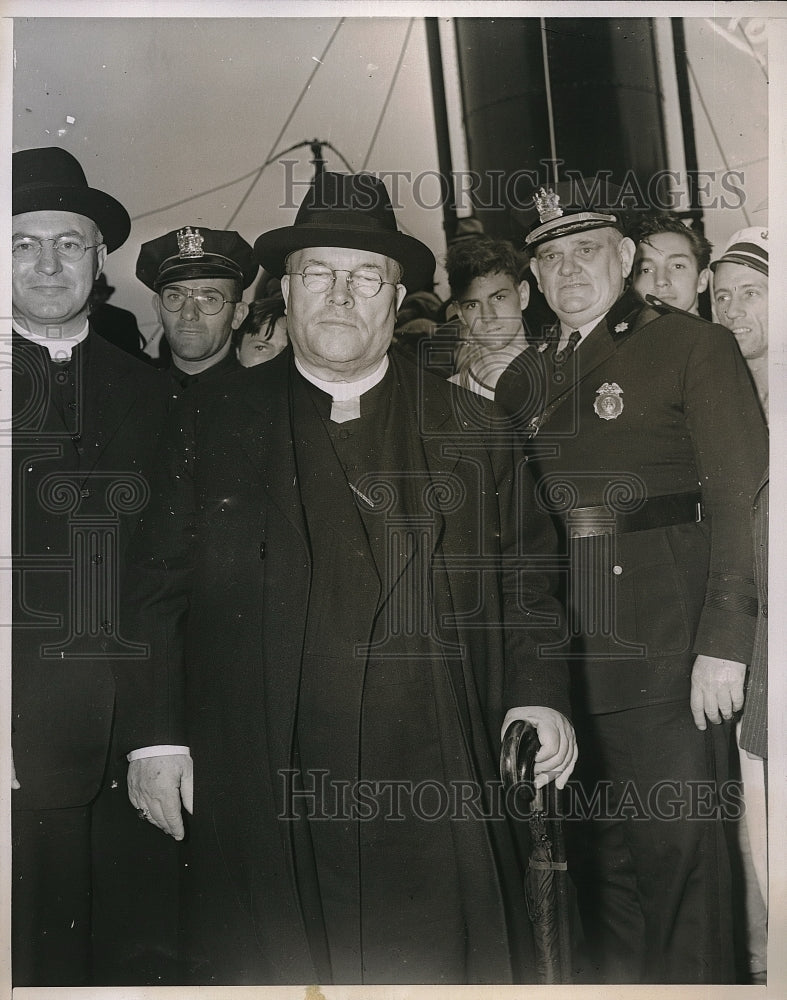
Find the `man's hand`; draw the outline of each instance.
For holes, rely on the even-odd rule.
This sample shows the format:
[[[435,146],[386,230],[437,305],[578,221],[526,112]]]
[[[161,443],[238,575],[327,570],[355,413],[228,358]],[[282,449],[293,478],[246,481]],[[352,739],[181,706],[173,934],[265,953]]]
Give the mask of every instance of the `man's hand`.
[[[189,813],[193,814],[193,762],[191,756],[180,754],[149,757],[132,761],[129,765],[127,781],[130,801],[135,808],[142,811],[146,819],[179,841],[184,838],[184,828],[181,810],[181,802]]]
[[[501,731],[501,741],[511,723],[518,720],[527,721],[536,728],[541,747],[535,757],[534,776],[534,786],[539,789],[555,779],[556,788],[563,789],[573,770],[577,759],[578,751],[573,727],[565,716],[553,709],[538,706],[514,708],[506,714]]]
[[[707,729],[706,717],[714,724],[720,724],[722,717],[727,720],[731,719],[733,714],[743,707],[746,665],[738,662],[699,654],[696,659],[692,671],[690,705],[695,724],[701,732]]]

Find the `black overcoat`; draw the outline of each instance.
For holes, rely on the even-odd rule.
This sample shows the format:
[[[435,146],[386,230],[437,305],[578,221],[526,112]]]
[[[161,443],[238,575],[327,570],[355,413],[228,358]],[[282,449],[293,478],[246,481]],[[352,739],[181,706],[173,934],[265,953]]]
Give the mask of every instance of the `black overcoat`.
[[[294,368],[290,350],[274,360],[190,393],[171,419],[158,498],[143,518],[133,549],[127,590],[162,681],[147,744],[188,742],[195,760],[195,812],[191,825],[191,874],[208,909],[218,907],[215,880],[234,895],[224,932],[221,913],[213,912],[216,945],[230,965],[229,982],[309,982],[323,977],[310,918],[309,881],[295,861],[303,829],[281,817],[289,811],[281,772],[291,768],[311,569],[311,550],[302,507],[290,410]],[[433,480],[423,514],[430,525],[426,562],[436,621],[449,622],[461,652],[453,662],[447,711],[470,756],[478,783],[496,780],[500,725],[508,707],[543,704],[567,712],[567,677],[562,659],[538,657],[539,642],[554,642],[560,633],[561,611],[552,594],[554,534],[548,519],[534,505],[530,473],[502,420],[493,424],[485,402],[391,355],[392,372],[409,403],[401,421],[411,421],[426,458],[412,461]],[[467,863],[477,883],[467,923],[490,954],[479,976],[502,982],[522,974],[521,953],[527,932],[518,857],[506,822],[474,822]],[[360,598],[358,634],[368,636],[378,599]],[[370,553],[357,551],[358,573],[367,572]],[[337,523],[337,544],[347,544],[342,525]],[[337,740],[357,740],[357,733],[336,733]]]
[[[14,760],[21,788],[12,795],[14,809],[53,809],[86,805],[97,795],[107,764],[116,703],[121,691],[124,708],[117,715],[127,733],[116,732],[119,748],[137,739],[130,713],[142,707],[136,686],[144,670],[143,650],[126,642],[120,617],[119,586],[122,560],[137,519],[150,495],[149,475],[164,415],[165,385],[160,375],[92,332],[76,349],[69,364],[51,364],[47,350],[14,333],[12,342],[13,378],[12,558],[14,571],[12,704]]]

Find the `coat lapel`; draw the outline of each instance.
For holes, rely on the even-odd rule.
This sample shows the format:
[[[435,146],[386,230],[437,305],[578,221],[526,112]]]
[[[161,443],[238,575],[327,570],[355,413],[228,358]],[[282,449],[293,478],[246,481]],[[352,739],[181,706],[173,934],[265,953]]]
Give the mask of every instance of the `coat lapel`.
[[[83,440],[85,444],[84,454],[89,457],[90,465],[85,471],[88,476],[100,462],[104,452],[126,419],[133,419],[133,409],[138,401],[136,387],[129,384],[129,373],[119,369],[115,362],[115,349],[110,347],[99,335],[91,331],[85,344],[85,357],[79,364],[77,391],[81,397],[79,410],[82,415]]]
[[[249,460],[251,475],[262,485],[272,502],[293,525],[307,545],[308,537],[298,484],[290,412],[290,398],[288,388],[288,360],[291,352],[287,350],[264,365],[266,379],[249,379],[245,402],[248,407],[248,420],[242,438],[242,446]]]
[[[398,380],[404,409],[407,414],[414,414],[416,422],[411,450],[413,469],[422,467],[429,480],[429,486],[422,493],[424,507],[423,514],[432,518],[434,522],[433,531],[430,540],[430,556],[441,539],[445,526],[443,507],[450,504],[455,491],[452,487],[454,472],[462,454],[460,434],[471,432],[470,422],[458,412],[457,397],[448,383],[433,377],[423,369],[415,367],[392,353],[391,362]]]
[[[579,346],[564,367],[565,380],[559,391],[550,398],[538,423],[543,424],[562,403],[571,396],[576,387],[592,374],[597,368],[614,355],[621,343],[636,333],[651,320],[657,318],[658,314],[644,304],[630,289],[619,299]]]

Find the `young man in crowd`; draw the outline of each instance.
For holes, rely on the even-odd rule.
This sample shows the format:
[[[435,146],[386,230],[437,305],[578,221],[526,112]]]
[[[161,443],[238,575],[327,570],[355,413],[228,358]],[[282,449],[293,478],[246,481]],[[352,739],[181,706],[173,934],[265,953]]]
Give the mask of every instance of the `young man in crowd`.
[[[250,304],[248,314],[243,322],[233,333],[233,344],[235,355],[242,367],[251,367],[269,361],[283,351],[288,342],[285,302],[281,296],[276,296],[255,300]]]
[[[746,228],[735,233],[721,257],[710,265],[713,276],[713,300],[719,322],[733,332],[753,379],[767,421],[768,413],[768,226]]]
[[[747,673],[744,707],[737,729],[741,774],[744,785],[744,825],[740,831],[746,899],[747,944],[752,982],[764,982],[767,965],[767,910],[768,898],[767,815],[766,788],[768,748],[768,521],[769,495],[768,480],[765,476],[758,486],[754,499],[752,524],[759,609],[752,656]],[[740,230],[731,237],[721,257],[710,265],[713,276],[713,299],[718,321],[733,332],[751,374],[766,421],[768,417],[768,318],[769,249],[768,230],[767,225]]]
[[[522,313],[529,301],[529,284],[521,276],[526,261],[510,242],[480,235],[473,239],[459,240],[449,246],[445,264],[453,301],[462,325],[464,339],[457,362],[457,372],[449,380],[493,400],[498,377],[527,346]]]
[[[636,251],[632,274],[632,285],[637,294],[646,302],[649,295],[672,307],[699,315],[699,295],[708,288],[711,245],[706,238],[674,216],[664,213],[652,213],[640,222],[636,236]]]

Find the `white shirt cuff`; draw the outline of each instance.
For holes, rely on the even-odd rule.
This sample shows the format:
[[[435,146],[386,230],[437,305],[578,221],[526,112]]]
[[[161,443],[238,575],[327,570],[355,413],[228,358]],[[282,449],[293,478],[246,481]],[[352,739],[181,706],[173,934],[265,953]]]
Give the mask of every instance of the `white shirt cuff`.
[[[190,748],[186,746],[161,745],[138,748],[126,755],[129,762],[150,757],[181,754],[186,755],[190,755]]]

